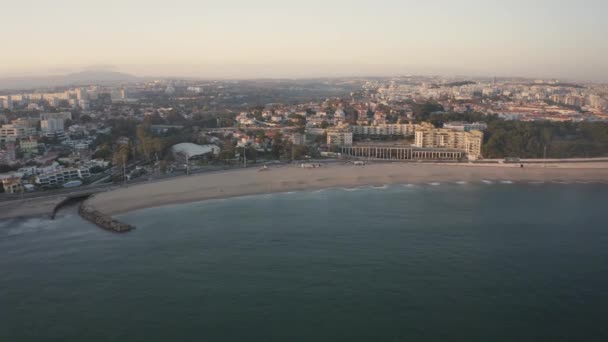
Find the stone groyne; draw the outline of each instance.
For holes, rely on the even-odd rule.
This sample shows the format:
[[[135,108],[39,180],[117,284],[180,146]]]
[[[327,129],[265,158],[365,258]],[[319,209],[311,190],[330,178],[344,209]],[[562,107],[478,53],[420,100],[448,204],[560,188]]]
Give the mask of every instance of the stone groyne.
[[[114,232],[120,233],[124,233],[135,229],[135,227],[131,225],[121,222],[97,210],[85,201],[80,205],[79,209],[79,213],[83,218],[100,227],[107,230]]]

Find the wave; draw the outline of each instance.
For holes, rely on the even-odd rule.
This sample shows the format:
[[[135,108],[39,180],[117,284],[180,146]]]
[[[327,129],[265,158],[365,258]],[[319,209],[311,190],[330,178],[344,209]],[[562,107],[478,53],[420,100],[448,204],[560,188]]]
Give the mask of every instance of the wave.
[[[15,236],[29,233],[33,233],[37,232],[56,228],[52,220],[44,218],[29,218],[27,219],[17,219],[4,221],[0,222],[0,230],[4,230],[4,228],[9,228],[5,231],[7,236]]]
[[[357,191],[361,190],[361,188],[342,188],[342,190],[350,192]]]
[[[483,182],[485,184],[493,184],[495,183],[489,180],[481,180],[481,182]]]
[[[412,188],[417,186],[414,184],[409,183],[407,184],[402,184],[403,187]]]
[[[384,190],[388,189],[388,186],[389,185],[385,184],[381,186],[373,186],[370,188]]]
[[[461,185],[465,185],[469,183],[466,181],[458,181],[454,183]]]
[[[430,182],[432,183],[428,183],[428,185],[433,186],[437,186],[441,185],[441,183],[435,182]]]
[[[503,184],[513,184],[514,182],[510,180],[501,180],[500,183]]]

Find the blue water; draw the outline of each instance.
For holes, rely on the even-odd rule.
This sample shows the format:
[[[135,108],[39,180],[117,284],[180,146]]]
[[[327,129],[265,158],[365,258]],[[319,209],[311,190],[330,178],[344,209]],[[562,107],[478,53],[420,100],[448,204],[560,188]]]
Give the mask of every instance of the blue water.
[[[604,341],[608,340],[608,186],[597,184],[511,184],[495,181],[490,184],[430,184],[410,186],[371,187],[265,195],[148,209],[124,215],[120,218],[137,226],[136,231],[123,235],[105,232],[79,218],[73,208],[62,212],[56,221],[37,219],[0,222],[0,341]]]

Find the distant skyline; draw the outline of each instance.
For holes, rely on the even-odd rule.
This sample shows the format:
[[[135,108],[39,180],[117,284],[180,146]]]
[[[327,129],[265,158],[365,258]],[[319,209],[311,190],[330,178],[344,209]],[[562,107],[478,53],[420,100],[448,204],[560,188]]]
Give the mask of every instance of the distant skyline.
[[[475,0],[451,1],[446,0],[410,1],[315,0],[292,2],[273,0],[248,1],[244,0],[209,1],[205,0],[108,0],[92,3],[80,0],[19,0],[4,6],[0,30],[9,34],[0,57],[0,78],[64,74],[88,69],[126,72],[137,76],[211,78],[296,78],[346,76],[385,76],[397,74],[426,74],[554,78],[608,82],[608,23],[605,19],[608,12],[608,2],[599,0],[553,2],[548,0],[499,2]]]

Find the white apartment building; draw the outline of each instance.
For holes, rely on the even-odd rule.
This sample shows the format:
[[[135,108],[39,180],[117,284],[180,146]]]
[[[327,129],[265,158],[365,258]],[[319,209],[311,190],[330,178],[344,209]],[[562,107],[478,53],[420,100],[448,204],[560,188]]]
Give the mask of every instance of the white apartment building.
[[[474,160],[481,158],[481,148],[483,140],[483,133],[480,131],[472,131],[468,132],[464,131],[441,128],[426,127],[415,132],[415,141],[414,146],[424,148],[446,148],[462,150],[466,152],[469,159]]]
[[[472,131],[474,130],[483,131],[487,128],[487,124],[482,122],[469,123],[463,122],[451,122],[449,123],[445,123],[443,124],[443,128],[462,131]]]
[[[69,181],[78,179],[83,180],[90,177],[90,170],[87,168],[67,168],[63,169],[58,169],[47,173],[41,174],[36,177],[35,183],[42,187],[48,187],[52,186],[61,185]]]
[[[368,126],[361,125],[351,126],[354,135],[394,135],[407,136],[414,135],[416,129],[421,125],[411,124],[384,124],[380,125],[376,125]]]
[[[353,144],[353,132],[347,130],[341,129],[331,129],[327,131],[327,145],[350,146]]]
[[[49,118],[41,121],[41,129],[44,135],[48,136],[49,135],[54,135],[59,132],[64,132],[64,119],[60,118]]]

